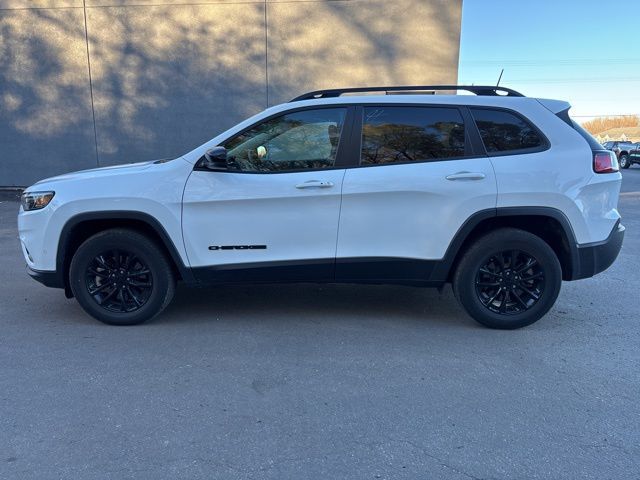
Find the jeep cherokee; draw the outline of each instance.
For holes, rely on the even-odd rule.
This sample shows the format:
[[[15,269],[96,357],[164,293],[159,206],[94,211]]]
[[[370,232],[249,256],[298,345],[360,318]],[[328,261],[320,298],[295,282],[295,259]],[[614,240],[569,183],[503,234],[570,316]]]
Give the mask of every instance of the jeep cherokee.
[[[437,287],[451,282],[455,296],[470,316],[488,327],[514,329],[538,321],[556,302],[562,282],[590,277],[608,268],[618,255],[625,234],[617,208],[621,177],[615,153],[606,150],[568,116],[570,105],[563,101],[528,98],[506,87],[434,86],[351,88],[311,92],[245,120],[180,158],[89,170],[42,180],[24,191],[18,218],[20,240],[30,275],[47,286],[62,288],[92,316],[105,323],[121,325],[138,324],[159,314],[172,299],[177,280],[192,285],[261,282],[313,282],[391,284]],[[453,95],[459,89],[476,95]]]

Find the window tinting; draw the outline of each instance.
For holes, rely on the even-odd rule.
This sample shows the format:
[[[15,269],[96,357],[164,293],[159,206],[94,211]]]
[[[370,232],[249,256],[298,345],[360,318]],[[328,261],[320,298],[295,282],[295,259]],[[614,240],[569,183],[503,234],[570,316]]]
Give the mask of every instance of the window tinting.
[[[516,150],[534,149],[543,146],[543,140],[532,126],[521,118],[509,112],[497,110],[471,108],[470,109],[475,120],[487,152],[500,152]]]
[[[465,156],[465,140],[463,120],[459,111],[453,108],[409,107],[365,107],[364,113],[361,160],[361,165],[369,165],[414,162]]]
[[[330,168],[334,166],[338,147],[346,112],[346,108],[333,108],[329,109],[305,110],[283,115],[261,123],[228,141],[224,145],[228,152],[228,168],[232,171],[255,172],[275,172]]]
[[[593,151],[600,150],[602,147],[593,136],[582,127],[575,121],[571,120],[573,128],[585,139]],[[613,148],[613,142],[609,142],[610,146],[607,147],[605,143],[605,148]]]

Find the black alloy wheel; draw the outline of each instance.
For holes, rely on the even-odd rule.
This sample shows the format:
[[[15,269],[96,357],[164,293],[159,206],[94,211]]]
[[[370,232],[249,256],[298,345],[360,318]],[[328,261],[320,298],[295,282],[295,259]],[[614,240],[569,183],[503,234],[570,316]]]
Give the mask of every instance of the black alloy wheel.
[[[86,268],[85,277],[87,291],[99,306],[111,312],[134,312],[143,306],[148,300],[153,289],[153,277],[149,268],[144,262],[133,253],[125,250],[114,249],[95,256]]]
[[[492,312],[505,315],[511,315],[521,313],[533,307],[543,294],[545,285],[545,277],[543,268],[533,256],[521,250],[514,249],[507,251],[503,251],[489,257],[479,269],[475,281],[476,292],[481,303]]]
[[[73,255],[69,269],[69,285],[75,297],[84,310],[96,319],[111,325],[132,325],[141,323],[154,317],[164,310],[173,296],[175,289],[176,277],[169,258],[158,241],[140,232],[123,228],[114,228],[97,233],[83,242]]]
[[[547,242],[533,233],[512,227],[501,227],[478,238],[465,250],[458,263],[452,279],[453,289],[455,296],[470,316],[480,323],[490,328],[515,329],[530,325],[546,314],[556,301],[560,291],[563,271],[558,256]]]

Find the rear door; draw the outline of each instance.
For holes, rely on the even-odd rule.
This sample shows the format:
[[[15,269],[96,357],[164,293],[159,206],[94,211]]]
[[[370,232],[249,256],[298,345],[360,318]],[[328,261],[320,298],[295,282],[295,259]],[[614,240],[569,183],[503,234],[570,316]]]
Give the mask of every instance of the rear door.
[[[336,276],[340,281],[403,282],[411,283],[428,281],[437,262],[442,259],[456,233],[470,216],[482,210],[496,208],[496,182],[491,164],[485,154],[474,154],[465,118],[469,118],[467,112],[454,106],[417,106],[372,105],[359,108],[354,128],[359,128],[361,133],[357,148],[360,153],[360,166],[346,171],[344,182],[337,249]]]

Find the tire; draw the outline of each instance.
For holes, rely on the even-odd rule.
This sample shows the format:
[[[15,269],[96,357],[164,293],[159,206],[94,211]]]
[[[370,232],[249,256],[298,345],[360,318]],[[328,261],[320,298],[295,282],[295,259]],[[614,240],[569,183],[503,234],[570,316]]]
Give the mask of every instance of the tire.
[[[453,288],[455,296],[468,314],[478,322],[490,328],[503,329],[516,329],[532,324],[545,315],[554,304],[560,291],[562,276],[561,266],[555,253],[547,243],[539,237],[526,231],[513,228],[502,228],[481,237],[472,244],[463,255],[459,262],[453,277]],[[511,254],[517,251],[514,263]]]
[[[630,163],[628,155],[624,154],[620,156],[619,160],[619,164],[620,168],[627,169],[631,166],[631,161]]]
[[[72,292],[79,303],[87,313],[102,322],[112,325],[131,325],[143,323],[157,315],[170,303],[175,290],[175,278],[171,267],[164,253],[153,240],[138,232],[126,229],[110,229],[94,235],[81,244],[75,253],[70,264],[69,281]]]

